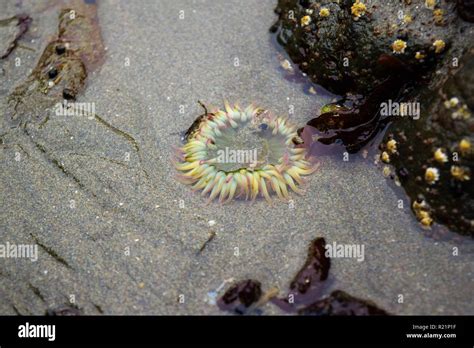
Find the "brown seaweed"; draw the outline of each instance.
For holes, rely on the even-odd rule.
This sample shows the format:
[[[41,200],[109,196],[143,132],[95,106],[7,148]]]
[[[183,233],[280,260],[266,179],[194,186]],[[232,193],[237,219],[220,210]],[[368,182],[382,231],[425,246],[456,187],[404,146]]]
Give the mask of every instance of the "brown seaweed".
[[[336,143],[344,146],[350,154],[358,151],[374,138],[386,125],[390,120],[390,116],[380,116],[380,105],[389,99],[399,100],[410,83],[420,80],[420,76],[404,63],[395,57],[383,54],[378,59],[379,65],[391,71],[390,76],[373,89],[367,97],[361,97],[353,102],[351,107],[341,107],[324,113],[319,116],[308,121],[306,126],[300,129],[298,133],[305,142],[303,146],[309,149],[311,154],[318,154],[317,143],[328,145]],[[344,104],[346,99],[339,102]]]
[[[290,283],[288,294],[283,298],[276,297],[276,292],[270,291],[262,295],[261,284],[255,280],[244,280],[230,287],[218,301],[219,309],[239,314],[247,314],[250,308],[257,307],[265,302],[260,299],[265,298],[285,312],[303,315],[388,315],[386,311],[377,307],[377,305],[369,301],[354,297],[340,290],[335,290],[327,297],[323,297],[324,292],[329,285],[328,279],[331,262],[326,253],[326,241],[320,237],[312,241],[309,247],[306,261]]]
[[[311,242],[308,252],[307,258],[303,266],[290,283],[290,292],[283,298],[275,298],[270,301],[282,309],[289,311],[295,306],[302,304],[306,304],[310,303],[321,296],[325,286],[324,282],[328,277],[330,265],[330,260],[325,254],[325,242],[324,238],[318,238]]]
[[[232,312],[238,314],[245,314],[250,307],[259,300],[262,294],[261,285],[259,281],[248,279],[249,280],[244,280],[230,287],[221,298],[217,301],[218,307],[222,310]]]
[[[372,302],[354,297],[343,291],[339,290],[335,290],[327,297],[299,310],[298,309],[298,314],[303,315],[332,316],[353,316],[382,315],[389,315],[386,311],[377,307],[377,305]]]

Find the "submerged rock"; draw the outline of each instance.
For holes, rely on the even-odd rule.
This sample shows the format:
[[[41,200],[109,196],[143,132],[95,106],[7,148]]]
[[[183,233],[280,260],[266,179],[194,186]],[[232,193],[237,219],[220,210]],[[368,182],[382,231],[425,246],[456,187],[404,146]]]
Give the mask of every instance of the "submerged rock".
[[[473,77],[474,73],[472,52],[466,54],[468,48],[474,44],[474,28],[472,24],[474,6],[471,0],[425,2],[421,0],[376,2],[357,0],[280,0],[276,11],[280,18],[272,28],[276,33],[277,39],[289,56],[310,79],[342,97],[339,102],[326,106],[298,132],[304,143],[300,146],[308,148],[311,155],[321,152],[321,145],[340,144],[349,152],[357,152],[369,143],[383,129],[389,125],[388,134],[381,148],[381,161],[395,165],[399,179],[412,201],[412,208],[420,222],[428,228],[435,220],[462,234],[474,236],[474,213],[473,186],[471,182],[473,160],[471,147],[474,128],[471,115],[474,109]],[[405,107],[416,106],[417,112]],[[464,67],[456,70],[459,64]]]
[[[325,254],[325,247],[326,243],[323,237],[313,240],[308,250],[306,262],[291,282],[288,294],[283,298],[276,298],[272,299],[273,303],[283,310],[288,311],[294,311],[294,307],[310,303],[321,297],[322,293],[326,286],[325,282],[328,277],[330,266],[330,260]]]
[[[420,116],[418,120],[411,117],[396,117],[381,146],[381,150],[387,154],[385,161],[395,166],[400,182],[411,200],[412,208],[418,219],[427,228],[434,222],[440,223],[459,233],[474,237],[474,186],[471,181],[474,170],[474,152],[472,148],[474,137],[474,47],[461,58],[459,68],[453,71],[450,75],[438,77],[431,85],[414,94],[405,102],[410,103],[420,103]]]
[[[433,72],[437,63],[456,39],[465,24],[456,14],[455,3],[439,1],[433,9],[427,8],[422,0],[405,1],[370,2],[347,0],[336,1],[322,0],[280,0],[276,9],[279,19],[272,29],[276,34],[277,40],[284,48],[290,57],[309,78],[334,93],[342,95],[349,93],[366,95],[393,73],[390,69],[378,63],[380,56],[384,54],[394,55],[405,64],[417,70],[419,75],[428,76]],[[326,17],[320,15],[321,9],[327,9],[329,13]],[[437,40],[443,41],[444,47],[434,45]]]
[[[372,302],[356,298],[340,290],[335,290],[327,297],[322,297],[324,291],[328,285],[328,279],[331,263],[329,258],[326,254],[326,243],[324,238],[320,237],[313,240],[308,249],[308,253],[305,263],[292,280],[287,295],[283,298],[276,297],[278,292],[276,288],[262,294],[260,281],[252,280],[244,280],[230,287],[218,301],[219,309],[239,314],[246,314],[250,308],[255,308],[269,301],[285,312],[303,315],[389,315],[384,310],[379,308]]]
[[[67,304],[63,305],[61,305],[55,308],[51,308],[46,311],[45,315],[48,316],[79,316],[84,314],[82,310],[75,305]]]
[[[332,292],[329,296],[310,305],[298,311],[298,314],[305,315],[332,316],[356,316],[379,315],[388,315],[388,313],[382,309],[378,308],[373,302],[356,298],[341,290],[337,290]]]
[[[433,75],[436,69],[442,69],[448,59],[461,55],[466,45],[463,36],[472,32],[472,25],[459,18],[454,2],[437,1],[432,7],[420,0],[407,1],[367,2],[360,0],[280,0],[276,9],[279,18],[272,28],[278,41],[293,61],[312,81],[335,93],[352,100],[352,105],[341,113],[340,110],[323,111],[307,124],[305,138],[325,144],[341,143],[350,152],[356,152],[368,143],[389,121],[378,114],[380,103],[387,99],[398,100],[406,96],[406,90],[425,84]]]
[[[245,314],[250,307],[259,300],[262,295],[261,284],[259,281],[249,279],[240,282],[234,285],[226,291],[224,295],[218,300],[217,304],[221,310],[229,311],[238,314]]]
[[[71,1],[71,8],[67,8],[60,11],[57,38],[49,42],[32,72],[24,82],[15,88],[8,98],[8,105],[6,113],[7,122],[16,127],[29,121],[36,122],[44,121],[57,103],[63,100],[74,100],[79,92],[83,89],[87,75],[102,64],[104,55],[104,49],[97,18],[97,5],[90,5],[80,1]]]
[[[382,55],[379,60],[382,65],[390,66],[393,75],[381,83],[367,96],[349,96],[335,103],[324,106],[319,116],[308,121],[305,127],[299,130],[299,134],[304,140],[304,147],[308,149],[310,154],[318,155],[320,144],[329,145],[335,143],[342,144],[349,153],[354,153],[358,151],[373,139],[386,125],[391,116],[381,115],[380,105],[390,97],[399,100],[406,91],[405,87],[416,77],[416,73],[396,58],[388,55]]]
[[[457,0],[457,6],[458,12],[461,17],[462,18],[467,21],[474,22],[474,1],[472,0]]]

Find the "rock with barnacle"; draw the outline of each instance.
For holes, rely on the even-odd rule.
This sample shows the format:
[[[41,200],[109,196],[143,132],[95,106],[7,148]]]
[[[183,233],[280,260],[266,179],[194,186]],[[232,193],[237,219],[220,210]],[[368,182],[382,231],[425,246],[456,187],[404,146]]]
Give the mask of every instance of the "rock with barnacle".
[[[470,40],[465,37],[474,37],[474,26],[460,19],[455,10],[455,3],[437,2],[431,6],[433,10],[426,8],[423,0],[370,2],[362,0],[280,0],[276,9],[279,19],[270,30],[276,32],[277,42],[283,46],[295,65],[308,76],[310,80],[341,96],[340,103],[353,98],[347,110],[320,111],[300,132],[307,139],[316,137],[319,144],[342,144],[349,153],[357,152],[374,138],[391,121],[389,116],[380,115],[380,104],[389,100],[402,100],[412,88],[418,88],[435,76],[445,76],[447,72],[447,61],[460,56]],[[324,18],[318,14],[324,8],[331,14]],[[456,115],[464,118],[467,110],[459,109]],[[304,27],[297,19],[307,16]]]
[[[289,198],[289,188],[298,194],[302,192],[298,186],[303,182],[302,176],[311,174],[315,169],[315,164],[306,157],[306,149],[295,146],[295,139],[297,139],[296,126],[287,119],[275,116],[271,112],[251,105],[242,110],[236,105],[232,107],[225,101],[225,110],[214,110],[198,118],[187,132],[186,142],[178,151],[178,157],[175,163],[177,170],[182,174],[178,177],[183,183],[191,185],[194,190],[201,190],[202,196],[209,195],[209,202],[218,197],[220,202],[229,201],[238,197],[254,200],[259,195],[270,201],[272,192],[282,199]]]
[[[271,29],[276,32],[277,40],[285,49],[293,61],[314,82],[337,94],[343,95],[349,93],[366,95],[393,73],[390,68],[379,63],[379,57],[384,54],[394,55],[402,62],[424,77],[431,75],[452,46],[464,46],[464,36],[469,35],[465,31],[470,25],[456,15],[456,4],[452,2],[438,1],[426,8],[424,0],[403,1],[327,0],[280,0],[276,9],[279,19]],[[464,31],[465,35],[459,36],[459,30]]]
[[[416,120],[410,117],[396,118],[388,130],[387,139],[395,139],[397,143],[397,152],[390,156],[390,164],[395,166],[397,174],[402,170],[406,173],[400,177],[400,182],[413,202],[412,209],[423,227],[429,227],[434,222],[446,225],[451,230],[474,237],[474,186],[472,182],[472,174],[474,170],[474,153],[471,147],[474,137],[474,46],[459,60],[459,69],[452,69],[449,79],[440,75],[432,81],[431,85],[412,95],[411,101],[420,102],[420,117]],[[381,153],[388,150],[387,142],[382,142]],[[421,203],[417,201],[421,195],[425,198]]]

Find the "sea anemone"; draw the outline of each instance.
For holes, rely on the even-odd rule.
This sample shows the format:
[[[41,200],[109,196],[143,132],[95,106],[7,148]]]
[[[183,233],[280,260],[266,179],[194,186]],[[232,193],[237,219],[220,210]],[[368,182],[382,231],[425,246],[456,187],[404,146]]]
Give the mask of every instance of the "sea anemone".
[[[177,170],[181,172],[180,180],[197,190],[202,190],[202,195],[209,195],[209,202],[219,196],[219,202],[229,201],[236,197],[254,200],[259,194],[270,202],[272,191],[282,199],[288,198],[288,186],[296,193],[302,192],[298,185],[303,184],[302,175],[310,175],[316,168],[314,162],[306,159],[306,148],[295,147],[296,127],[285,118],[275,116],[268,111],[251,105],[242,111],[237,105],[232,107],[225,101],[225,110],[216,110],[199,117],[188,132],[186,142],[178,151],[179,158],[175,163]]]

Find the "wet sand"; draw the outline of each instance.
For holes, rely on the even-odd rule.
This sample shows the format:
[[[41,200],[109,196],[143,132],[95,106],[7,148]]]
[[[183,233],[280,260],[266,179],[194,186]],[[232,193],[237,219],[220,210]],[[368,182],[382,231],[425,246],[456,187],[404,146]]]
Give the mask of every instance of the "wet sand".
[[[340,289],[360,298],[371,300],[393,314],[473,314],[474,243],[467,239],[460,243],[438,241],[425,237],[406,203],[404,210],[397,207],[399,198],[371,159],[352,154],[346,163],[340,156],[322,157],[320,169],[308,178],[304,196],[292,195],[293,205],[275,200],[273,206],[260,199],[253,203],[238,201],[223,205],[217,203],[205,204],[207,200],[175,180],[176,173],[170,162],[174,147],[180,145],[180,136],[203,111],[197,101],[222,107],[224,98],[242,105],[254,102],[281,115],[288,115],[290,105],[294,105],[293,121],[301,125],[330,100],[325,96],[304,94],[303,85],[286,80],[279,66],[278,51],[268,30],[275,18],[273,1],[217,1],[102,1],[99,6],[99,18],[106,50],[106,60],[100,71],[88,77],[86,90],[77,101],[95,103],[96,113],[107,123],[76,117],[54,117],[30,138],[17,129],[9,129],[4,120],[0,129],[2,135],[0,185],[0,243],[41,243],[39,259],[34,263],[26,259],[0,259],[0,314],[44,314],[45,310],[66,303],[73,294],[79,307],[88,314],[222,314],[207,295],[228,279],[258,278],[265,290],[277,285],[283,295],[289,283],[304,262],[308,245],[315,237],[324,237],[328,243],[364,244],[365,260],[336,259],[332,261],[330,290]],[[57,14],[46,11],[41,15],[32,14],[32,32],[37,41],[23,45],[36,48],[35,53],[18,47],[13,56],[2,62],[5,75],[0,81],[0,111],[5,112],[6,96],[28,73],[40,55],[43,39],[56,28]],[[263,307],[264,314],[280,314],[274,306],[268,304]],[[20,55],[25,65],[15,70],[13,58]],[[216,235],[200,252],[213,231]],[[453,247],[459,248],[459,256],[453,256]],[[21,154],[20,161],[14,160],[17,152]],[[46,151],[39,151],[37,144],[41,144]],[[399,295],[403,295],[403,303],[398,303]]]

